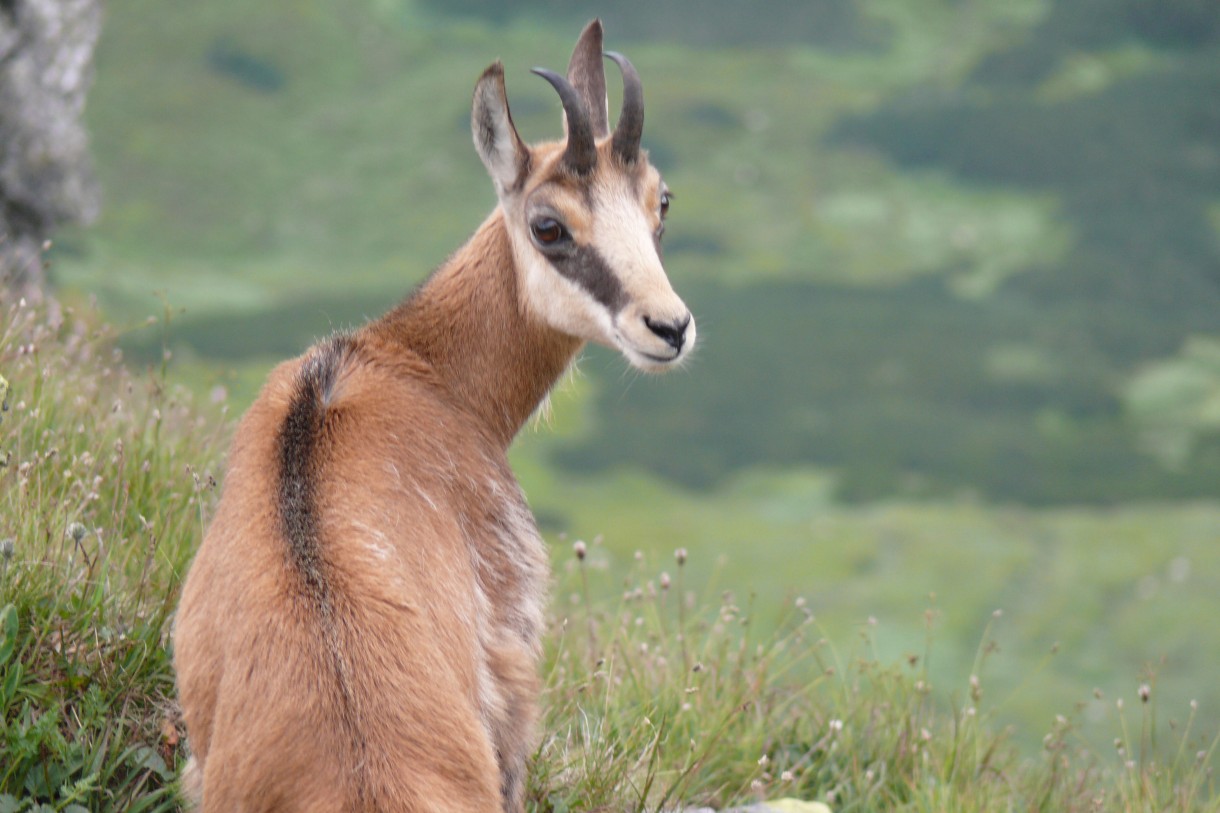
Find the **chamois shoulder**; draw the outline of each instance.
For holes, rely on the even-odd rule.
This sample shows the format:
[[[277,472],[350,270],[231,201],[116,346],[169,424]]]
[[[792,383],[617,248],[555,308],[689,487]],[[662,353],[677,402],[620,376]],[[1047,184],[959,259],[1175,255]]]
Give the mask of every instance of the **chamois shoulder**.
[[[274,409],[279,423],[278,438],[279,467],[284,481],[307,476],[318,462],[343,458],[348,465],[362,467],[362,458],[373,461],[390,457],[447,461],[449,454],[491,442],[482,427],[456,403],[454,392],[437,375],[432,365],[406,347],[389,348],[366,329],[352,334],[337,334],[320,342],[296,360],[273,373]]]

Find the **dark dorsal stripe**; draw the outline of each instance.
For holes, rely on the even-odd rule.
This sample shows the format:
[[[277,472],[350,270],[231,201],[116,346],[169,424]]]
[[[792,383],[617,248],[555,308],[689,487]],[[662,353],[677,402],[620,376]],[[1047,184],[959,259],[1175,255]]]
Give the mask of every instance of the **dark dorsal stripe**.
[[[365,744],[362,736],[361,711],[352,688],[350,671],[341,628],[341,598],[335,590],[322,552],[321,519],[318,503],[318,485],[323,473],[326,451],[322,447],[337,379],[344,366],[356,351],[356,344],[351,336],[340,334],[321,342],[305,360],[297,374],[288,410],[278,436],[279,466],[278,506],[281,529],[287,544],[289,563],[301,579],[300,601],[318,625],[333,672],[341,721],[350,737],[355,761],[349,768],[356,773],[354,787],[357,797],[357,810],[368,808]]]
[[[328,600],[319,547],[320,525],[317,507],[317,482],[321,460],[318,447],[337,375],[346,357],[355,347],[350,336],[338,335],[320,344],[304,362],[297,375],[291,401],[279,435],[279,510],[281,527],[288,546],[290,559],[298,570],[312,596],[322,601]]]
[[[619,280],[594,246],[576,246],[567,252],[548,256],[550,262],[562,276],[572,281],[588,292],[595,300],[604,306],[613,314],[617,314],[626,303],[626,295]]]

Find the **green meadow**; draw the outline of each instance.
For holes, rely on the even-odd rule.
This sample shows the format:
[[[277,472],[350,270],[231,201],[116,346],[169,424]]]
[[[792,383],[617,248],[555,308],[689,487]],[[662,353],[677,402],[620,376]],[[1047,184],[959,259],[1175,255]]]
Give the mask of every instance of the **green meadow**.
[[[781,617],[799,597],[828,640],[862,646],[879,665],[916,662],[931,705],[952,715],[971,705],[973,675],[983,681],[993,730],[1007,730],[1023,758],[1043,759],[1058,716],[1070,717],[1072,743],[1114,751],[1117,700],[1139,710],[1139,686],[1152,686],[1162,725],[1193,720],[1183,753],[1207,753],[1220,723],[1216,597],[1220,589],[1220,175],[1220,14],[1212,3],[1174,0],[1152,15],[1140,0],[830,0],[742,16],[731,3],[651,5],[429,3],[422,0],[278,0],[180,5],[131,0],[109,5],[87,117],[105,200],[100,222],[60,233],[50,255],[53,279],[67,303],[96,301],[129,365],[191,392],[218,431],[217,449],[271,365],[332,331],[379,315],[461,244],[495,203],[469,138],[469,98],[476,77],[495,58],[504,60],[515,122],[529,141],[561,135],[558,100],[529,67],[561,67],[584,20],[602,14],[609,47],[627,52],[645,80],[645,143],[675,194],[666,240],[666,268],[699,319],[699,349],[689,366],[662,379],[637,375],[610,353],[592,348],[514,449],[514,464],[557,559],[556,618],[591,601],[627,601],[638,585],[677,573],[674,550],[688,551],[685,578],[700,607],[733,606],[757,625]],[[900,806],[856,789],[856,809],[991,810],[985,804]],[[569,572],[577,539],[590,546],[591,596]],[[1166,809],[1111,789],[1105,809]],[[184,564],[196,526],[175,547],[174,572]],[[1180,747],[1170,738],[1148,743],[1150,754]],[[845,688],[835,702],[870,704]]]
[[[616,553],[610,539],[569,542],[557,535],[554,597],[545,639],[543,709],[538,747],[530,762],[526,808],[533,811],[688,809],[784,798],[818,803],[811,811],[1125,811],[1217,811],[1214,770],[1217,739],[1207,731],[1198,702],[1176,710],[1165,681],[1149,674],[1134,692],[1093,689],[1089,701],[1056,708],[1047,693],[1035,699],[1037,750],[1023,748],[1010,724],[1016,699],[1032,688],[1028,666],[1009,659],[1002,612],[974,631],[973,655],[959,651],[945,613],[932,600],[903,643],[893,639],[903,626],[880,614],[849,630],[816,610],[850,602],[829,589],[816,605],[804,596],[764,600],[723,587],[744,580],[703,550],[678,548],[671,556]],[[225,437],[224,409],[203,404],[161,373],[133,374],[115,351],[116,334],[88,310],[33,307],[0,294],[6,324],[0,334],[0,515],[6,519],[0,559],[0,811],[182,811],[177,779],[190,751],[174,696],[169,633],[181,581],[213,508]],[[848,554],[845,571],[894,557],[869,553],[863,541]],[[827,533],[847,542],[869,518],[845,518]],[[883,525],[914,525],[901,511],[877,511]],[[1188,568],[1175,559],[1167,578],[1180,585]],[[750,487],[772,495],[783,488],[763,478]],[[1073,638],[1059,647],[1064,656],[1088,650]],[[1079,516],[1070,516],[1066,533],[1080,535]],[[1100,730],[1110,740],[1101,748],[1088,743]],[[1056,633],[1072,632],[1053,612]],[[995,525],[995,516],[974,516],[979,525]]]

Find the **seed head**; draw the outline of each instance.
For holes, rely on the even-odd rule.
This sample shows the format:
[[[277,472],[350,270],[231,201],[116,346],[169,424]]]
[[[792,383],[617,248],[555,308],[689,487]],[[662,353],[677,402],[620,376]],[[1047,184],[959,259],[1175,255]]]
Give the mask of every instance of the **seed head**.
[[[13,557],[15,549],[15,542],[13,538],[0,539],[0,557],[5,563]]]
[[[1139,686],[1138,693],[1141,702],[1148,703],[1151,695],[1151,689],[1148,683],[1144,683]]]
[[[80,543],[87,533],[87,529],[82,523],[74,522],[68,526],[67,533],[76,543]]]
[[[579,540],[574,543],[573,548],[575,554],[578,560],[582,561],[586,558],[587,552],[587,547],[585,542]]]
[[[684,548],[678,548],[675,552],[675,559],[679,567],[683,566],[687,558],[687,550]]]
[[[659,578],[659,582],[660,586],[663,591],[669,589],[671,585],[671,578],[667,572],[662,572]]]

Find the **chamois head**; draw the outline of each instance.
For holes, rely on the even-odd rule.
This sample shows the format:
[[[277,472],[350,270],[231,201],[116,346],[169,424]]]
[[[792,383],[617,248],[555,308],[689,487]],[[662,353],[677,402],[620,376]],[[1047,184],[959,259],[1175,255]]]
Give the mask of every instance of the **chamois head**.
[[[627,58],[611,51],[603,54],[617,64],[625,81],[622,109],[615,131],[610,132],[600,22],[594,19],[581,33],[565,77],[537,67],[534,72],[552,84],[563,104],[566,140],[526,146],[515,129],[507,101],[502,63],[496,62],[485,71],[475,89],[471,123],[477,151],[494,181],[515,256],[523,308],[548,325],[567,334],[619,350],[637,368],[658,372],[686,359],[695,342],[696,329],[690,311],[672,289],[661,261],[661,240],[670,199],[668,189],[640,146],[643,123],[643,95],[639,76]]]

